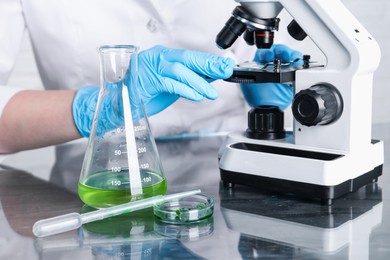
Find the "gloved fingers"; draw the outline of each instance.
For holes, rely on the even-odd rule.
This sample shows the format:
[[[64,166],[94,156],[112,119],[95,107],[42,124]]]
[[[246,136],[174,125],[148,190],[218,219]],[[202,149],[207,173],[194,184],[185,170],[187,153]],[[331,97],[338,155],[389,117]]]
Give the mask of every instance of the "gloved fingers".
[[[266,63],[271,62],[275,59],[275,54],[273,50],[273,48],[269,49],[258,49],[256,52],[254,59],[254,61],[262,63]]]
[[[293,61],[297,59],[301,59],[303,55],[302,54],[301,52],[294,50],[283,44],[275,44],[269,49],[258,49],[256,52],[255,56],[254,61],[264,63],[271,62],[275,59],[279,59],[284,63]]]
[[[226,58],[211,54],[198,51],[188,50],[173,49],[162,47],[162,56],[164,60],[171,62],[177,62],[183,64],[184,66],[197,73],[203,75],[210,77],[214,79],[223,79],[228,78],[232,75],[235,62],[230,58]]]
[[[193,71],[182,64],[177,62],[173,62],[161,61],[160,64],[160,76],[171,78],[177,82],[184,83],[179,85],[178,90],[184,93],[190,93],[195,91],[202,96],[212,100],[218,98],[218,92],[203,78]],[[174,93],[176,94],[177,89],[172,87],[176,87],[175,83],[164,87],[171,87],[171,88],[168,92],[173,94]],[[187,87],[183,89],[183,84]]]
[[[100,89],[101,88],[93,86],[84,87],[79,89],[76,94],[72,103],[72,111],[73,119],[75,123],[76,127],[80,134],[84,137],[89,137],[92,125],[93,118],[95,111],[98,97]]]
[[[187,85],[174,79],[167,77],[165,77],[161,76],[161,81],[164,86],[163,91],[170,94],[174,94],[187,99],[198,102],[203,100],[205,97],[197,92],[197,91],[193,89]]]
[[[275,46],[274,44],[274,49],[275,57],[283,62],[289,62],[293,61],[297,59],[301,59],[303,55],[302,54],[301,52],[294,50],[285,45],[281,44],[276,44]]]

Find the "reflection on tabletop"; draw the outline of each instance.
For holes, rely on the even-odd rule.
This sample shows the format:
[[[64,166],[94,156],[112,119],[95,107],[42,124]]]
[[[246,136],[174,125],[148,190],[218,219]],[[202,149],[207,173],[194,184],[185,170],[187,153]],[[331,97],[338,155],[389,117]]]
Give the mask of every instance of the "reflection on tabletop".
[[[283,197],[275,195],[261,195],[246,187],[237,187],[233,190],[228,190],[222,187],[220,191],[221,201],[221,211],[229,229],[235,230],[241,233],[239,245],[240,254],[244,259],[258,256],[281,257],[298,259],[304,257],[308,259],[321,259],[321,255],[340,257],[347,254],[348,259],[369,259],[369,243],[371,231],[381,224],[383,207],[381,190],[377,183],[372,183],[337,200],[330,206],[300,200],[293,197]],[[249,202],[245,203],[242,198]]]
[[[355,192],[339,198],[330,206],[322,205],[317,202],[302,200],[290,195],[265,194],[253,188],[237,185],[232,189],[224,188],[220,181],[217,154],[222,141],[221,137],[208,137],[169,141],[158,140],[157,144],[167,179],[169,194],[198,188],[205,194],[214,198],[214,215],[206,221],[195,225],[181,226],[162,223],[146,212],[136,214],[130,219],[125,215],[86,225],[77,230],[41,239],[34,238],[31,231],[33,224],[38,220],[74,212],[88,211],[79,198],[78,194],[68,187],[60,186],[44,181],[33,176],[34,169],[29,173],[9,168],[0,170],[0,259],[73,259],[108,258],[121,258],[127,256],[136,256],[140,258],[156,258],[169,255],[176,258],[205,259],[249,259],[257,257],[283,259],[388,259],[389,254],[388,189],[389,177],[387,166],[387,155],[383,174],[376,183],[371,183]],[[378,138],[389,141],[387,126],[376,128],[374,132]],[[76,186],[80,174],[75,172],[74,177]],[[386,145],[385,155],[388,150]]]
[[[76,231],[72,231],[49,237],[34,239],[34,247],[39,254],[48,256],[67,251],[91,251],[93,255],[104,257],[132,257],[173,256],[177,259],[181,258],[202,259],[185,246],[182,242],[190,242],[200,240],[211,235],[214,229],[214,221],[213,216],[196,223],[185,225],[175,225],[163,223],[153,216],[153,210],[149,208],[141,211],[125,214],[86,224]],[[95,209],[82,204],[77,195],[65,189],[36,178],[29,174],[21,171],[10,170],[0,173],[0,195],[2,211],[12,231],[24,237],[33,237],[31,227],[37,220],[73,212],[87,213]]]

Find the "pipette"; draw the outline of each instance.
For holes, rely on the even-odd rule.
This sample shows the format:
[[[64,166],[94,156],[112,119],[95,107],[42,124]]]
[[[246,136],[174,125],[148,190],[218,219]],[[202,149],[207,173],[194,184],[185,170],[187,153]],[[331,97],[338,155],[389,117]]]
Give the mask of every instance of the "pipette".
[[[76,229],[80,227],[84,224],[114,216],[127,213],[132,212],[150,207],[156,204],[189,196],[201,193],[200,189],[189,191],[166,195],[162,195],[127,203],[86,213],[80,214],[75,212],[63,215],[37,221],[33,226],[33,234],[38,237],[43,237],[52,235]]]

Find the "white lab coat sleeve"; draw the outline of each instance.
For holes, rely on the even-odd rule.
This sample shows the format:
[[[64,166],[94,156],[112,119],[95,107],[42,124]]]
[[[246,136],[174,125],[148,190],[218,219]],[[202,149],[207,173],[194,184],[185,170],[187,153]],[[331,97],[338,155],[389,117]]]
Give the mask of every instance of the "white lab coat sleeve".
[[[4,107],[12,96],[21,90],[21,89],[5,86],[14,66],[18,54],[21,46],[25,29],[26,28],[21,0],[1,0],[0,3],[0,116]]]

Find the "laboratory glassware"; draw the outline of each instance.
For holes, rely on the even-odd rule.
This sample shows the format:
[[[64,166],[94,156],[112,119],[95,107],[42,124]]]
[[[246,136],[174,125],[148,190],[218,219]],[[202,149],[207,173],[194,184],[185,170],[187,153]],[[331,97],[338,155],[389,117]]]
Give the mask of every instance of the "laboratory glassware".
[[[201,190],[194,190],[177,193],[166,195],[159,195],[149,198],[127,203],[86,213],[80,214],[75,212],[50,218],[37,221],[33,226],[33,234],[38,237],[43,237],[52,235],[76,229],[80,227],[84,224],[118,215],[132,212],[151,207],[154,205],[168,201],[175,201],[185,197],[201,193]]]
[[[176,200],[168,201],[158,204],[153,207],[154,215],[161,221],[166,223],[175,224],[182,224],[197,223],[202,221],[208,218],[213,215],[214,209],[214,200],[212,197],[208,197],[202,194],[197,194],[195,195],[181,198]]]
[[[154,138],[153,138],[138,87],[138,67],[137,63],[138,47],[131,45],[112,45],[99,47],[101,87],[93,120],[91,131],[78,185],[79,196],[84,203],[95,208],[104,208],[154,196],[166,194],[167,186],[166,181]]]

